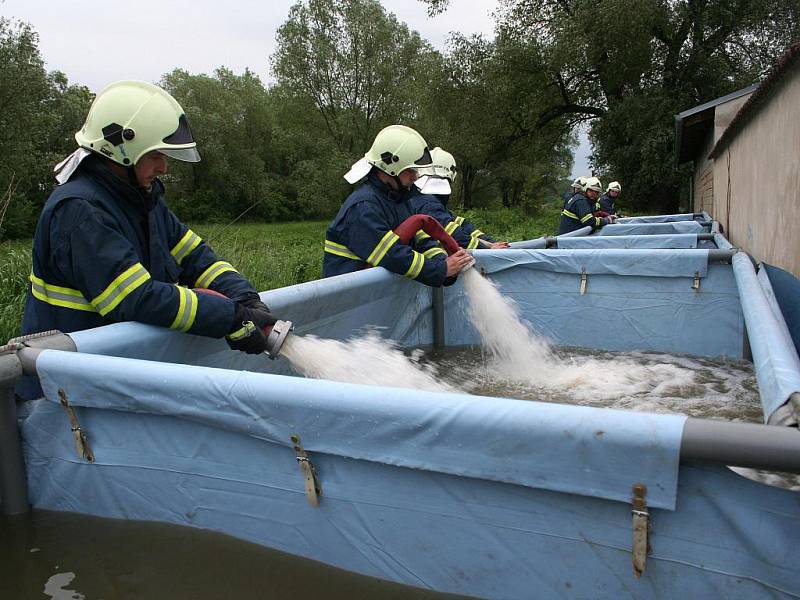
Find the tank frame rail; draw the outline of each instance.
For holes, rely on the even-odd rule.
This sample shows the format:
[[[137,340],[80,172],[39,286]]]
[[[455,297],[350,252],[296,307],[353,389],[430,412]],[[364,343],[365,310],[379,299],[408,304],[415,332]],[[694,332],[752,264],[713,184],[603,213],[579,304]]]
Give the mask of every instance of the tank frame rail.
[[[682,461],[695,461],[800,474],[800,432],[797,428],[696,418],[689,417],[684,424],[680,454]],[[22,375],[36,375],[36,362],[39,355],[45,349],[76,351],[76,346],[69,336],[56,332],[45,336],[26,340],[13,340],[0,348],[0,498],[3,514],[17,515],[29,512],[24,460],[17,422],[14,386]],[[791,400],[800,406],[800,395]]]
[[[30,509],[27,494],[27,485],[24,458],[17,420],[15,386],[22,375],[36,375],[36,358],[43,349],[54,349],[68,351],[77,351],[75,344],[69,336],[55,330],[13,339],[6,344],[0,347],[0,502],[3,514],[11,516],[27,513]]]
[[[558,238],[564,236],[548,236],[543,238],[544,240],[544,249],[558,249]],[[697,234],[697,241],[715,241],[714,233],[701,233]],[[712,261],[712,255],[710,255],[709,260],[713,262],[722,262],[720,261]],[[710,252],[714,252],[714,250],[710,250]]]

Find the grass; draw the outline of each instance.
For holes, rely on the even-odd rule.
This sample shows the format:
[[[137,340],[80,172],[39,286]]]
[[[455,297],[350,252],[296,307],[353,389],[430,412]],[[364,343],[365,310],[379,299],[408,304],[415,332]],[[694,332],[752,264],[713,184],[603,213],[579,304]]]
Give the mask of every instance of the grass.
[[[236,224],[231,226],[192,224],[193,230],[210,243],[219,256],[232,263],[258,290],[274,289],[316,279],[321,276],[322,248],[328,221],[271,224],[257,223]],[[18,334],[24,305],[28,278],[31,267],[31,239],[0,242],[0,345]],[[559,210],[553,206],[542,210],[540,215],[531,217],[515,210],[475,210],[461,213],[474,222],[481,230],[498,239],[519,240],[554,234],[557,227]]]

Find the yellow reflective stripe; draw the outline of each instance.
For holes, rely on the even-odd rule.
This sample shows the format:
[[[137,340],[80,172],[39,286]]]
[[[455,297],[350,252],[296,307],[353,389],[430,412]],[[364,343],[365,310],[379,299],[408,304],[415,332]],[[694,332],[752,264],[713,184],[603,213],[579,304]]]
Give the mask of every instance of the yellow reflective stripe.
[[[470,235],[472,236],[470,237],[476,238],[484,234],[485,233],[478,229],[475,229]]]
[[[149,272],[145,269],[141,263],[136,263],[117,276],[97,297],[90,302],[101,315],[105,316],[117,306],[132,292],[151,278]]]
[[[96,312],[95,308],[82,294],[79,290],[45,283],[45,281],[31,273],[29,277],[32,295],[38,300],[54,306],[90,312]]]
[[[423,254],[426,258],[430,258],[437,255],[442,254],[446,255],[446,252],[440,247],[434,247],[432,248],[427,250],[423,252]]]
[[[573,219],[578,220],[578,219],[577,215],[565,209],[562,211],[562,215],[566,216]]]
[[[187,255],[190,253],[201,243],[202,239],[191,230],[187,230],[186,232],[179,242],[172,248],[171,253],[179,265]]]
[[[413,250],[413,257],[412,264],[404,275],[411,279],[415,279],[420,273],[423,267],[425,259],[423,255]]]
[[[465,220],[465,218],[461,216],[456,216],[454,220],[454,222],[458,225],[456,226],[461,226]]]
[[[393,245],[399,240],[399,236],[390,230],[383,237],[366,260],[366,261],[374,266],[378,266],[381,261],[391,247]]]
[[[583,223],[585,223],[592,218],[595,216],[591,213],[587,213],[584,217],[579,220]]]
[[[237,272],[235,268],[230,263],[223,261],[217,261],[207,268],[198,278],[192,287],[197,288],[208,288],[210,285],[217,277],[226,272]]]
[[[447,224],[445,228],[445,230],[448,234],[452,235],[455,230],[459,225],[455,220],[454,220]]]
[[[236,341],[250,336],[256,329],[255,324],[251,321],[243,322],[243,327],[236,331],[225,336],[232,341]]]
[[[415,237],[416,242],[420,242],[425,239],[432,237],[429,235],[421,230],[420,230],[416,232]]]
[[[325,242],[324,251],[335,255],[340,256],[351,259],[361,261],[362,259],[351,251],[345,246],[341,244],[336,243],[326,239]]]
[[[195,319],[198,305],[198,300],[197,296],[193,291],[183,287],[177,286],[179,294],[179,302],[177,314],[173,322],[170,326],[171,329],[176,329],[185,332],[189,330],[193,324]]]
[[[476,236],[472,236],[469,243],[468,244],[466,249],[471,250],[477,248],[479,244],[479,238]]]

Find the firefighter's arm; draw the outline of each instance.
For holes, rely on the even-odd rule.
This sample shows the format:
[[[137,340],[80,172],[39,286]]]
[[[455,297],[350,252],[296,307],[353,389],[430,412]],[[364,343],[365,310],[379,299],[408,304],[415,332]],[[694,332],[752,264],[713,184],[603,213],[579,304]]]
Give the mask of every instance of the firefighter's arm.
[[[84,220],[71,231],[55,251],[57,264],[64,278],[74,284],[95,311],[111,322],[136,321],[210,337],[223,337],[231,330],[234,319],[234,300],[212,296],[200,296],[190,289],[171,283],[156,281],[142,264],[128,240],[110,223],[98,216]]]
[[[179,283],[188,287],[213,289],[238,302],[251,303],[259,299],[258,294],[248,280],[238,272],[232,264],[219,258],[212,248],[194,232],[176,218],[173,213],[169,212],[170,226],[169,246],[171,255],[180,268]]]
[[[373,266],[381,266],[393,272],[432,286],[441,286],[446,276],[445,255],[443,251],[427,256],[423,253],[415,251],[411,246],[399,243],[399,236],[390,229],[385,217],[369,203],[361,202],[352,206],[345,218],[347,222],[346,233],[347,240],[346,246],[363,260]]]

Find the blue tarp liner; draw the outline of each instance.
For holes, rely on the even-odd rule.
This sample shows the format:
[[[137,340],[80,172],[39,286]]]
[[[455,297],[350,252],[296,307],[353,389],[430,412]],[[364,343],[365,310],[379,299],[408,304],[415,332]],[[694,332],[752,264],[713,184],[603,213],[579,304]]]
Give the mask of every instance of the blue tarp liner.
[[[595,236],[568,238],[558,238],[558,249],[565,249],[638,248],[689,249],[698,248],[697,234],[673,234],[669,235],[655,235]]]
[[[599,236],[642,235],[659,235],[682,234],[700,233],[705,231],[705,227],[695,221],[683,221],[679,222],[659,223],[610,224],[603,227],[595,231],[592,235]]]
[[[698,272],[702,278],[707,273],[708,259],[708,250],[663,250],[643,249],[639,250],[621,249],[590,249],[568,250],[558,248],[545,250],[476,250],[474,254],[486,273],[494,273],[510,268],[522,267],[559,273],[581,273],[584,268],[587,274],[602,274],[653,277],[693,277]]]
[[[73,334],[79,353],[44,351],[37,360],[47,398],[28,403],[21,413],[30,495],[35,507],[123,518],[166,521],[213,529],[360,573],[432,589],[487,598],[712,598],[799,597],[800,496],[754,483],[720,467],[677,465],[683,417],[291,378],[287,362],[231,352],[224,343],[130,322]],[[522,317],[560,343],[617,349],[653,349],[711,356],[742,356],[743,317],[732,266],[708,263],[706,250],[605,250],[476,250],[477,266],[520,306]],[[431,289],[378,268],[261,294],[278,315],[296,322],[296,334],[344,339],[371,325],[406,347],[432,343]],[[631,571],[631,485],[645,483],[652,527],[647,568],[640,580]],[[466,317],[462,281],[444,290],[446,336],[451,345],[479,343]],[[320,478],[323,493],[316,509],[306,502],[303,479],[288,438],[298,434]],[[97,462],[88,463],[76,455],[69,422],[58,402],[57,390],[63,389],[91,443]],[[744,296],[761,289],[754,276],[738,282]],[[764,321],[763,310],[748,311],[748,320]],[[580,293],[581,271],[588,273],[585,294]]]
[[[767,274],[773,290],[775,299],[779,307],[793,342],[796,349],[800,349],[800,281],[790,273],[784,270],[762,262],[761,268]]]
[[[680,439],[685,417],[516,401],[449,393],[426,393],[423,397],[412,390],[366,386],[275,375],[177,365],[67,352],[45,351],[37,363],[46,398],[58,404],[58,389],[65,390],[73,405],[177,417],[289,447],[291,434],[300,434],[306,450],[393,465],[629,502],[631,486],[638,482],[647,482],[651,506],[674,509]],[[495,451],[500,447],[514,447],[513,454]],[[158,456],[161,448],[148,449]],[[638,458],[631,464],[631,452]]]
[[[694,221],[694,213],[683,213],[681,214],[645,216],[627,217],[618,218],[617,223],[624,224],[659,223],[663,223],[687,221]]]
[[[774,411],[785,403],[793,392],[800,392],[800,360],[788,334],[782,317],[775,314],[762,285],[768,286],[769,282],[765,279],[763,284],[759,284],[755,269],[745,253],[736,253],[733,258],[733,267],[742,300],[742,306],[754,362],[764,415],[765,423]]]
[[[638,349],[709,356],[742,357],[744,328],[737,286],[730,265],[707,264],[708,250],[475,250],[477,268],[486,273],[518,306],[522,317],[538,332],[557,344],[625,351]],[[456,318],[447,318],[445,325],[447,345],[479,344],[480,339],[470,324]],[[445,315],[461,315],[466,311],[466,299],[462,293],[445,294]],[[585,295],[580,293],[581,273],[585,269],[587,276]],[[696,273],[700,278],[700,289],[692,288]],[[458,282],[453,291],[458,292],[462,285]]]

